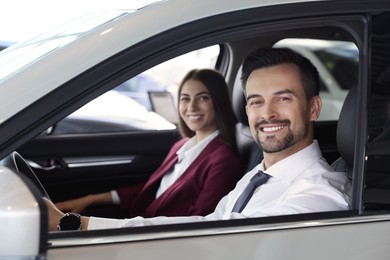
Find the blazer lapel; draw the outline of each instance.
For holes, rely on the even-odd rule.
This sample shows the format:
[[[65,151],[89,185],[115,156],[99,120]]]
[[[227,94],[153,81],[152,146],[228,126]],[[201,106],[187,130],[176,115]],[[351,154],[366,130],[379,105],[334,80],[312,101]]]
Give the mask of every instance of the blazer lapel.
[[[154,216],[163,204],[167,202],[172,195],[172,193],[175,193],[177,189],[181,189],[182,183],[188,181],[188,179],[196,179],[198,172],[197,168],[201,165],[206,157],[207,157],[220,146],[220,142],[221,142],[220,138],[216,137],[208,144],[193,162],[173,184],[157,199],[153,200],[148,207],[148,212],[150,216]]]
[[[167,157],[163,163],[150,177],[140,192],[133,201],[130,213],[131,216],[143,216],[145,211],[149,205],[153,203],[156,198],[156,194],[159,187],[162,179],[165,173],[172,169],[178,160],[178,155],[177,157],[176,151],[172,151]]]

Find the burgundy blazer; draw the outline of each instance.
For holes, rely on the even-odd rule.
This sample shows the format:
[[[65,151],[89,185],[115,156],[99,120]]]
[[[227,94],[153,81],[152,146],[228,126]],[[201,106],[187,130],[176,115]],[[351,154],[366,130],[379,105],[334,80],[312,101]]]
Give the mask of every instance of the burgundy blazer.
[[[161,196],[156,199],[157,190],[164,174],[173,168],[178,159],[176,152],[184,145],[188,138],[183,139],[174,144],[161,166],[153,173],[145,184],[123,188],[117,190],[123,207],[129,210],[129,217],[140,216],[146,217],[165,216],[175,216],[206,215],[213,212],[220,199],[233,189],[239,179],[243,176],[245,169],[244,165],[238,154],[234,151],[218,137],[210,142],[176,182],[171,185]]]

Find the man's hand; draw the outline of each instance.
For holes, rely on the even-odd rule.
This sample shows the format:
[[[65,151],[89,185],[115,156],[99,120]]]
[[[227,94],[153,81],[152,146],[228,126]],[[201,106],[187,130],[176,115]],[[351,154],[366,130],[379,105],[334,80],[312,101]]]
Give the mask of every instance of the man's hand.
[[[43,198],[48,210],[48,225],[49,231],[57,231],[57,226],[60,220],[64,215],[64,213],[57,209],[53,202],[46,198]]]

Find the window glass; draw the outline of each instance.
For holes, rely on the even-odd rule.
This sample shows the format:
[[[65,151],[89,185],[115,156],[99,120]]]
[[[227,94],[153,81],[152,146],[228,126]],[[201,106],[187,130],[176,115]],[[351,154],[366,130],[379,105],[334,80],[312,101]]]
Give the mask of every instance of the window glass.
[[[160,64],[122,83],[112,90],[93,100],[58,123],[53,129],[52,134],[93,133],[141,130],[160,130],[175,129],[177,121],[176,100],[176,93],[182,77],[190,70],[196,68],[215,68],[216,62],[220,49],[218,45],[216,45],[188,53],[177,57]]]
[[[353,85],[357,83],[358,69],[358,60],[359,54],[358,49],[353,42],[327,40],[309,39],[301,39],[287,38],[276,43],[275,46],[282,47],[287,47],[296,51],[311,60],[318,70],[320,75],[320,93],[323,103],[323,107],[318,121],[334,120],[338,120],[342,105],[349,89]]]
[[[390,43],[390,29],[388,25],[390,21],[390,13],[383,13],[372,17],[372,24],[371,47],[372,51],[371,53],[370,72],[371,94],[369,95],[368,128],[368,143],[366,151],[367,167],[367,172],[365,182],[365,190],[363,195],[364,205],[366,209],[389,209],[390,207],[390,53],[389,49]]]

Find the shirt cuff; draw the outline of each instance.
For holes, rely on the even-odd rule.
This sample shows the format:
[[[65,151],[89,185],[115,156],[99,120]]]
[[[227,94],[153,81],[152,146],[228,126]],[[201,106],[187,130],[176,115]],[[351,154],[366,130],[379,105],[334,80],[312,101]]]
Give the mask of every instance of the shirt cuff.
[[[112,198],[113,204],[118,205],[121,203],[120,198],[117,191],[116,190],[112,190],[111,192],[111,196]]]
[[[106,229],[118,228],[119,226],[119,222],[121,221],[114,219],[102,218],[94,217],[90,217],[88,223],[88,225],[87,230],[91,230]]]

